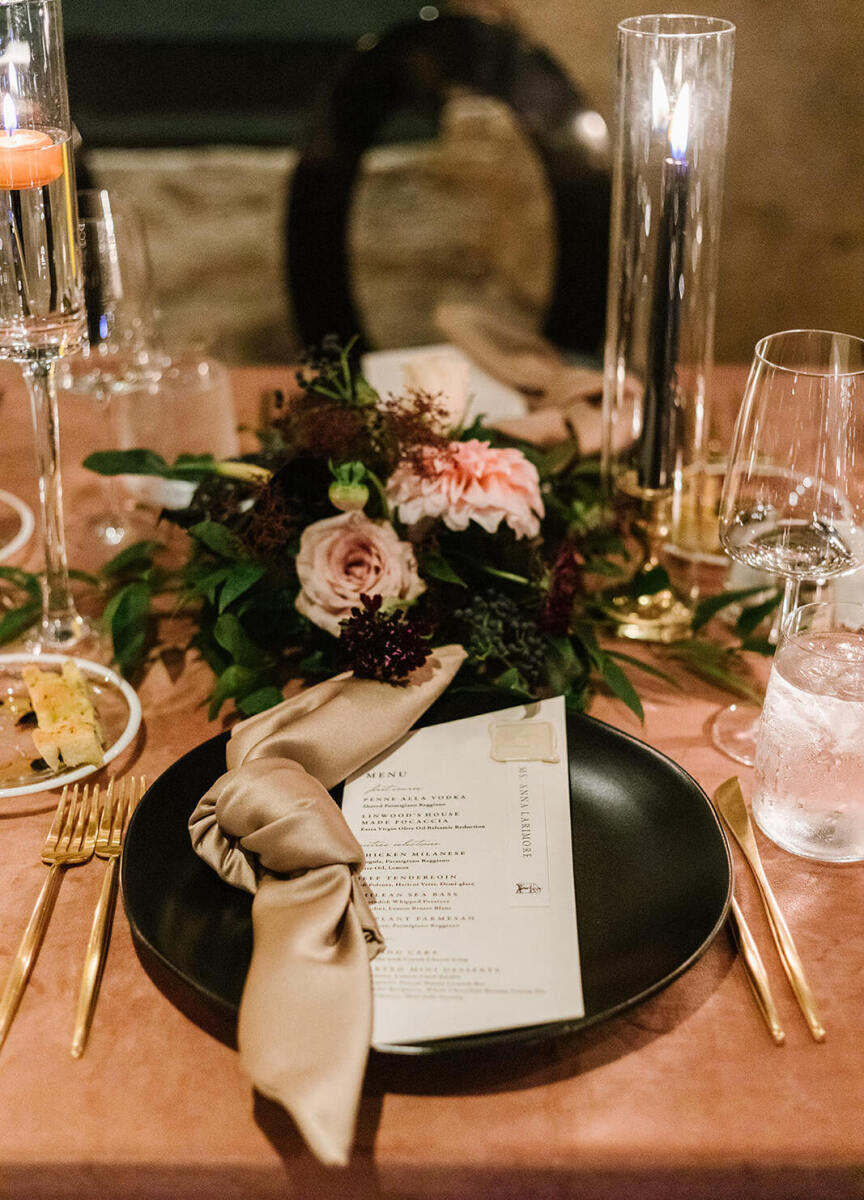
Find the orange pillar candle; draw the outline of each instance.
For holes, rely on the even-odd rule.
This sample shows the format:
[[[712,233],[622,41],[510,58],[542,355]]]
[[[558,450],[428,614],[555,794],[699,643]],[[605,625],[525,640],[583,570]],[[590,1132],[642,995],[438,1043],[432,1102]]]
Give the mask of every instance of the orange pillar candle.
[[[63,171],[63,146],[46,133],[32,129],[17,129],[11,132],[0,131],[0,189],[22,189],[45,186],[60,177]]]

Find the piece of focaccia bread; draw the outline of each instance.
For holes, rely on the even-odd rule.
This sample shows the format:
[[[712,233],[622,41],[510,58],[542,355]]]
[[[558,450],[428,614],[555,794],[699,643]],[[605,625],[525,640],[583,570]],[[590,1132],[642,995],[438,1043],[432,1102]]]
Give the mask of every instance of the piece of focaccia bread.
[[[34,665],[24,666],[22,673],[39,726],[32,734],[38,752],[52,770],[56,770],[89,764],[100,765],[103,761],[102,731],[91,699],[86,681],[75,663],[70,661],[63,664],[61,673],[43,671]]]

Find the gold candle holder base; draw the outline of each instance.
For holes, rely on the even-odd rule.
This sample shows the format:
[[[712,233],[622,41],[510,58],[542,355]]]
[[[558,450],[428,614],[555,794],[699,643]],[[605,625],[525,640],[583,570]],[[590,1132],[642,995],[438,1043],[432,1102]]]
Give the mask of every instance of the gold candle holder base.
[[[610,610],[616,624],[616,635],[626,639],[657,643],[672,643],[691,635],[692,609],[671,589],[664,589],[658,593],[614,598]]]
[[[658,570],[667,570],[660,557],[661,547],[669,540],[672,529],[673,490],[640,487],[633,472],[628,472],[617,481],[617,490],[622,501],[630,534],[642,549],[643,557],[636,573],[626,589],[611,597],[607,610],[616,625],[616,634],[623,638],[647,642],[670,643],[692,635],[693,605],[670,582],[669,586],[648,589],[649,581],[656,584]],[[645,580],[646,590],[639,592],[639,580]]]

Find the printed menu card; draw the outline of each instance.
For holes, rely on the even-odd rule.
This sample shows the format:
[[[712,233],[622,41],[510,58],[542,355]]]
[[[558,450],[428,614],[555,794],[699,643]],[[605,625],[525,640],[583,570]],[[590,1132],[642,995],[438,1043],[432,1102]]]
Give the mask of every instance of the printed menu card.
[[[366,852],[365,884],[386,948],[373,960],[374,1008],[373,1045],[443,1038],[580,1017],[583,1012],[573,870],[565,710],[563,698],[556,698],[415,731],[348,780],[343,791],[343,814]]]

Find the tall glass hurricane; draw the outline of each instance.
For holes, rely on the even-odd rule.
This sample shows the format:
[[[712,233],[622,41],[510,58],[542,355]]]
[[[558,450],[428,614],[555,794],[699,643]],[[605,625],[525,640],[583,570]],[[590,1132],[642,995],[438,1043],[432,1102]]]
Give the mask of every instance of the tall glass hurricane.
[[[41,649],[71,648],[87,632],[70,594],[64,535],[57,412],[54,373],[58,358],[83,344],[85,326],[67,88],[59,0],[0,0],[0,357],[20,362],[30,394],[36,445],[45,558],[42,620],[35,639]]]

